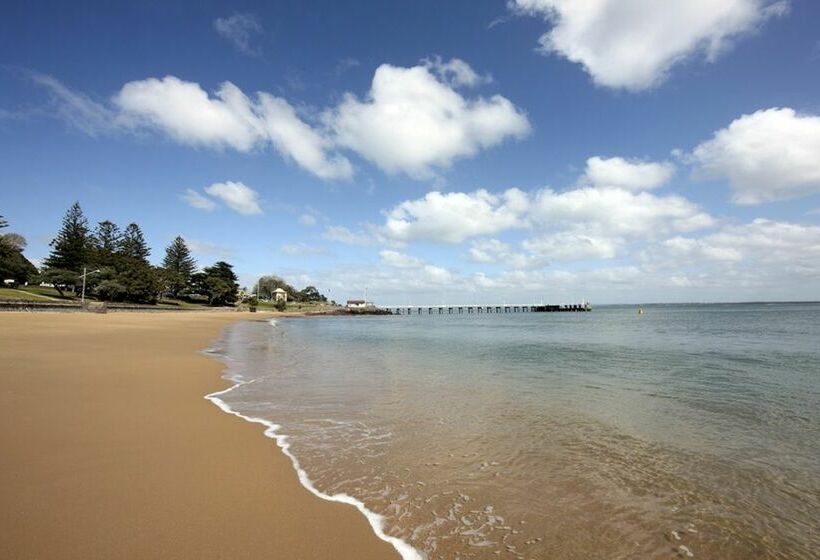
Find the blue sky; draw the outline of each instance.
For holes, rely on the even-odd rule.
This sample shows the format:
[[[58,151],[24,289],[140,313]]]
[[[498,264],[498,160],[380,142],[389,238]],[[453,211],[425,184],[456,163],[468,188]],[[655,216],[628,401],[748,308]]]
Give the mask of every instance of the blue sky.
[[[201,265],[228,259],[248,286],[260,274],[277,273],[299,286],[314,284],[337,301],[367,293],[378,303],[574,301],[584,297],[596,302],[701,301],[820,298],[820,37],[820,6],[810,1],[733,0],[716,6],[712,1],[595,0],[582,6],[563,0],[480,1],[476,2],[411,2],[137,3],[130,7],[90,2],[11,5],[0,25],[0,212],[28,242],[28,258],[42,259],[67,207],[78,199],[91,221],[139,222],[159,263],[165,246],[178,234],[189,240]]]

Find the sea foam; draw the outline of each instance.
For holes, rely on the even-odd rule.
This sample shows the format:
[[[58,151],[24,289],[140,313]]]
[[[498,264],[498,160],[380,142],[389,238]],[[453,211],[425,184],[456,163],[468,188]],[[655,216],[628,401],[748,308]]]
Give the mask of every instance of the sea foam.
[[[320,491],[316,488],[295,456],[290,450],[290,445],[287,434],[279,433],[281,426],[275,423],[262,418],[244,415],[234,410],[224,401],[220,397],[243,385],[249,383],[229,374],[226,378],[236,383],[229,388],[209,394],[203,397],[217,406],[224,412],[241,418],[247,422],[265,425],[264,435],[274,440],[283,453],[289,458],[301,484],[313,494],[324,500],[352,505],[358,509],[366,518],[377,537],[393,546],[404,560],[425,560],[425,556],[403,540],[386,534],[384,530],[384,520],[383,516],[366,508],[363,502],[349,495],[342,493],[330,495]],[[276,326],[275,320],[270,320],[271,325]]]

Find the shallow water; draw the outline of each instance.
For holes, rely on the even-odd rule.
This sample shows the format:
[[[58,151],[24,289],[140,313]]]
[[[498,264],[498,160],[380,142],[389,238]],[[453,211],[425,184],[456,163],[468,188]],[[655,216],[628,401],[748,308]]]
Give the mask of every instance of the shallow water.
[[[384,517],[386,533],[403,539],[430,558],[678,558],[817,558],[820,541],[820,305],[814,304],[648,306],[641,317],[634,307],[600,307],[589,313],[328,318],[236,323],[224,333],[217,350],[229,359],[229,376],[246,383],[219,397],[233,410],[279,424],[300,464],[320,492],[350,494]]]

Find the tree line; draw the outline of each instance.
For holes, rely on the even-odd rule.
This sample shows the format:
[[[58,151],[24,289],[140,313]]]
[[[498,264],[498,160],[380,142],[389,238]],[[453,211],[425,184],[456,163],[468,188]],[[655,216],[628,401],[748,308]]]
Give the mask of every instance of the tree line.
[[[23,254],[26,244],[25,238],[15,233],[0,234],[0,282],[10,280],[15,284],[38,283],[50,284],[63,296],[66,292],[79,293],[85,273],[86,295],[107,301],[138,303],[155,303],[164,297],[206,303],[210,305],[233,305],[239,299],[239,283],[231,264],[219,261],[201,270],[182,236],[177,236],[166,249],[161,266],[154,266],[148,261],[151,251],[138,224],[130,223],[123,229],[110,220],[102,220],[92,229],[79,203],[75,202],[66,212],[59,230],[50,244],[51,250],[39,271]],[[314,286],[297,289],[275,274],[260,277],[249,302],[254,305],[256,299],[274,301],[277,288],[285,289],[288,301],[300,303],[327,303],[327,298]],[[0,231],[9,225],[0,215]]]
[[[317,288],[313,286],[308,286],[299,291],[280,277],[275,275],[266,275],[261,277],[258,281],[254,291],[258,298],[262,300],[274,300],[276,289],[283,289],[287,294],[288,301],[312,303],[323,303],[327,302],[327,297],[321,294]]]
[[[65,214],[60,230],[50,244],[51,250],[39,272],[22,256],[25,240],[15,245],[5,239],[9,234],[0,238],[0,271],[3,279],[10,278],[19,283],[30,282],[50,283],[62,294],[67,291],[77,292],[82,283],[82,277],[85,271],[86,293],[107,301],[142,303],[154,303],[165,297],[203,301],[211,305],[232,305],[237,301],[239,285],[231,264],[220,261],[199,271],[197,263],[182,236],[176,237],[166,249],[161,266],[152,266],[148,259],[151,253],[138,223],[129,223],[124,230],[109,220],[100,221],[92,230],[79,204],[75,202]],[[6,227],[6,222],[0,216],[0,227]]]

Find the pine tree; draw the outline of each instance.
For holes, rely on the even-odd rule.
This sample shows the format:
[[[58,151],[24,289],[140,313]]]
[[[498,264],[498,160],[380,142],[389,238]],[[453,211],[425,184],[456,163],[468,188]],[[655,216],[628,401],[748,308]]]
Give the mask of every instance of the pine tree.
[[[62,227],[50,244],[52,248],[51,252],[44,262],[45,268],[74,272],[79,274],[88,263],[90,245],[91,240],[87,221],[78,202],[75,202],[69,209],[63,219]]]
[[[219,261],[210,267],[206,267],[202,273],[197,273],[194,277],[195,289],[200,293],[207,296],[210,305],[232,305],[238,300],[238,279],[236,275],[233,271],[231,265],[223,261]]]
[[[150,254],[150,250],[147,245],[140,228],[136,223],[131,223],[126,228],[122,236],[119,249],[119,254],[127,258],[140,261],[145,264],[149,264],[147,259]]]
[[[102,267],[106,267],[113,266],[115,262],[115,256],[119,249],[122,238],[122,234],[118,226],[110,221],[106,220],[98,223],[93,238],[94,250],[95,254],[94,261],[95,266]]]
[[[163,261],[163,266],[167,273],[168,291],[175,297],[179,295],[186,287],[196,269],[196,262],[182,237],[178,236],[166,249],[166,255]]]

